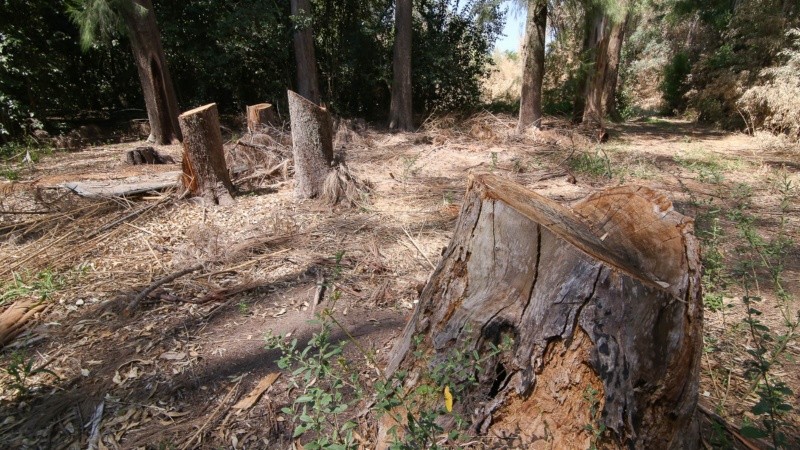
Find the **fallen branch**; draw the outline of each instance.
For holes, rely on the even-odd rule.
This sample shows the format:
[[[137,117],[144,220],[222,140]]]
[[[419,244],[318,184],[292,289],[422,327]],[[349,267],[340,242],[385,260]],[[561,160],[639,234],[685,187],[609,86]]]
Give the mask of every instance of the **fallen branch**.
[[[137,309],[139,304],[152,292],[161,285],[171,282],[183,276],[201,269],[203,266],[200,264],[184,269],[162,278],[154,282],[138,294],[128,306],[125,311],[127,315],[131,315],[134,310]]]
[[[410,241],[417,250],[428,263],[432,269],[436,269],[436,267],[425,254],[421,249],[420,247],[404,227],[402,227],[403,230],[406,235]]]

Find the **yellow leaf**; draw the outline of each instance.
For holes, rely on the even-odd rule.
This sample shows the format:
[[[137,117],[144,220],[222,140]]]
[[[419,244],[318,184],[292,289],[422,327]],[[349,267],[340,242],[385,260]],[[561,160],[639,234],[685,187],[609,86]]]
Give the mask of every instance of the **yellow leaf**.
[[[450,391],[448,386],[445,386],[444,390],[445,406],[447,412],[451,412],[453,408],[453,396],[451,392]]]

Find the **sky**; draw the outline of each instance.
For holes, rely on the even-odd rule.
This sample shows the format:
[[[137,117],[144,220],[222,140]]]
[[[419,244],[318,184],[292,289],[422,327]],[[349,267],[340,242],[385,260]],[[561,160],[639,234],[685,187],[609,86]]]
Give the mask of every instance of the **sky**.
[[[504,36],[499,38],[494,48],[499,51],[514,51],[519,52],[521,40],[524,34],[524,27],[525,15],[523,11],[515,11],[511,10],[507,12],[506,21],[503,32]]]

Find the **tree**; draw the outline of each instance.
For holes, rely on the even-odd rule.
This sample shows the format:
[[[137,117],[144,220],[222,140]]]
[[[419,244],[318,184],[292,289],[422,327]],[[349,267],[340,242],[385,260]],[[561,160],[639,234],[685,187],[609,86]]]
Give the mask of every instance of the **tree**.
[[[81,29],[81,43],[86,50],[99,38],[106,40],[119,30],[123,30],[129,38],[142,89],[151,130],[148,140],[160,144],[168,144],[181,138],[180,130],[177,119],[179,110],[176,96],[167,65],[151,0],[79,0],[77,6],[70,8],[70,14],[73,20]]]
[[[591,125],[596,124],[602,126],[602,122],[607,112],[605,108],[607,104],[604,97],[610,88],[607,84],[613,84],[615,91],[619,57],[621,51],[624,25],[619,25],[625,20],[628,0],[619,0],[605,5],[591,3],[586,9],[586,23],[583,53],[585,59],[585,63],[581,81],[578,85],[582,89],[576,98],[574,117],[576,121]],[[612,35],[616,35],[617,41],[611,46]],[[612,60],[616,62],[612,68]]]
[[[698,448],[700,443],[696,412],[703,338],[700,253],[691,220],[674,211],[669,199],[644,186],[617,186],[594,194],[569,208],[488,173],[470,177],[467,193],[449,247],[421,293],[413,315],[388,357],[387,376],[403,374],[402,393],[429,388],[452,393],[449,417],[470,417],[472,430],[491,436],[515,436],[517,447],[531,448],[536,440],[545,447],[588,448]],[[396,409],[394,416],[414,418],[420,411]],[[445,428],[454,422],[435,420]],[[476,355],[465,362],[458,355]]]
[[[309,0],[291,0],[291,12],[294,25],[294,46],[297,71],[297,92],[316,105],[320,105],[320,90],[318,80],[314,47],[313,32],[311,24],[311,6]]]
[[[602,102],[602,110],[607,114],[615,118],[619,115],[617,110],[616,99],[616,93],[619,74],[619,68],[623,43],[630,14],[628,14],[622,22],[616,23],[612,26],[607,52],[608,60],[606,79],[604,87]]]
[[[541,125],[542,113],[542,84],[544,76],[545,50],[545,39],[547,20],[547,0],[532,0],[528,7],[526,27],[520,109],[517,131],[522,132],[529,127],[532,126],[538,129]]]
[[[396,0],[395,17],[395,36],[393,60],[393,79],[390,108],[390,128],[406,131],[411,131],[413,128],[411,74],[412,23],[412,0]]]

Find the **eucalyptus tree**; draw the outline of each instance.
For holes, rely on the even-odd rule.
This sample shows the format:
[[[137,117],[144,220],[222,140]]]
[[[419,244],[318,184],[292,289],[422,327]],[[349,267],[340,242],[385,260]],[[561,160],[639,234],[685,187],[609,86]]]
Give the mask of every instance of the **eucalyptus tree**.
[[[80,29],[82,47],[86,50],[99,41],[108,41],[116,34],[121,32],[127,36],[130,42],[142,89],[151,130],[148,140],[160,144],[166,144],[182,139],[177,119],[179,110],[176,96],[167,65],[151,0],[77,0],[69,9],[70,16]]]
[[[548,0],[530,0],[527,9],[526,28],[524,46],[523,67],[520,108],[517,131],[521,132],[530,127],[540,128],[542,117],[542,88],[545,66],[545,39],[547,23]]]
[[[395,7],[395,35],[392,66],[393,72],[393,80],[391,92],[390,113],[390,128],[408,131],[413,130],[412,108],[411,52],[412,48],[412,0],[396,0]]]
[[[317,71],[317,63],[315,54],[312,24],[312,13],[310,0],[291,0],[291,12],[294,25],[294,46],[297,71],[297,92],[301,95],[315,104],[319,105],[321,100]]]

